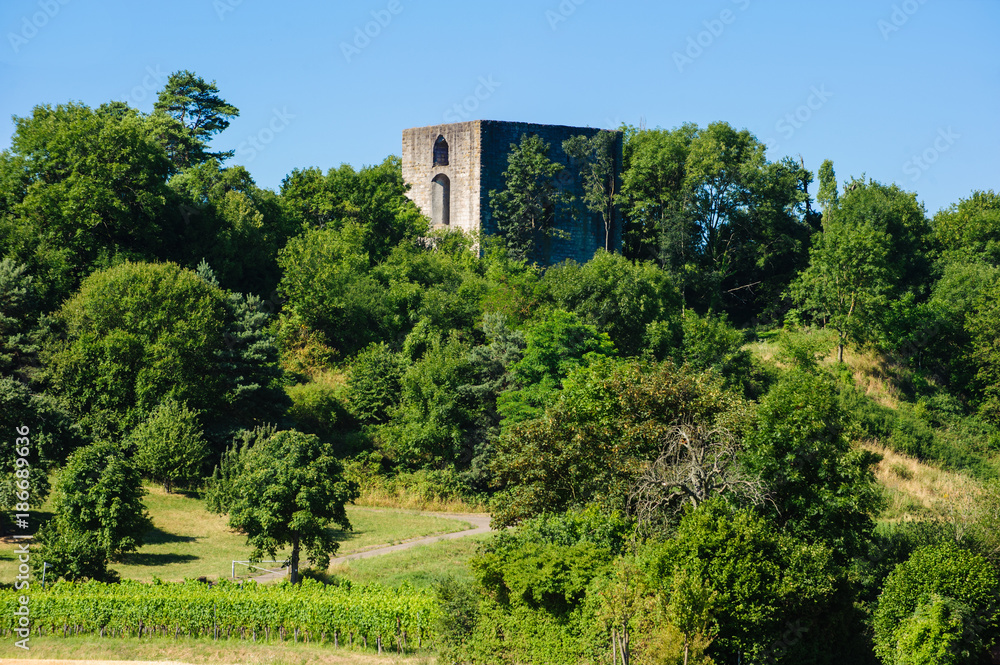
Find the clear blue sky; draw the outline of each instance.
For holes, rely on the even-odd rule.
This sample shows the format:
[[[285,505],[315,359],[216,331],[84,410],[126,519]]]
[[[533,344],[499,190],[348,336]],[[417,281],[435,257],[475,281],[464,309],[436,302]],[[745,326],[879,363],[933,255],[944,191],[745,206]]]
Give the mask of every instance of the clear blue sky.
[[[0,6],[1,149],[9,146],[12,115],[29,115],[34,104],[79,101],[92,105],[120,98],[147,112],[167,73],[185,68],[217,83],[223,96],[242,113],[213,145],[240,151],[232,163],[244,163],[261,186],[277,189],[284,176],[295,167],[372,164],[399,153],[402,129],[460,119],[497,119],[612,128],[623,122],[670,129],[686,122],[727,121],[769,143],[769,159],[801,155],[814,173],[824,158],[833,159],[840,181],[860,174],[916,192],[931,214],[978,189],[1000,190],[1000,0],[848,0],[841,2],[780,2],[760,0],[641,2],[629,0],[503,0],[367,0],[348,2],[229,0],[4,0]],[[376,36],[354,40],[366,30]]]

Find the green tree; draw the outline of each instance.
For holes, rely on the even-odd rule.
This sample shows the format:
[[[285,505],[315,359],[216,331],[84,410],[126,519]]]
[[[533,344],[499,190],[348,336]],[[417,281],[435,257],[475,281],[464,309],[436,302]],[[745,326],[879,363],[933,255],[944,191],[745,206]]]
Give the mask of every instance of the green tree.
[[[26,377],[31,374],[37,362],[36,356],[38,347],[33,334],[40,313],[39,308],[38,290],[33,277],[28,273],[25,265],[15,263],[11,258],[2,258],[0,262],[0,375]]]
[[[674,130],[625,128],[624,159],[620,200],[624,215],[623,253],[631,259],[644,259],[655,258],[664,266],[676,271],[692,260],[696,249],[691,241],[694,221],[686,205],[684,184],[686,176],[685,166],[691,143],[699,130],[696,124],[688,123]]]
[[[757,411],[755,425],[746,439],[746,461],[751,472],[758,475],[770,492],[771,502],[764,506],[769,517],[789,533],[808,541],[825,543],[837,555],[842,565],[865,552],[874,529],[873,515],[877,514],[880,502],[872,468],[880,460],[877,455],[861,449],[853,449],[845,434],[845,417],[841,410],[837,392],[831,382],[799,370],[792,370],[780,379],[763,398]]]
[[[519,260],[533,258],[538,243],[545,237],[555,237],[560,235],[556,222],[557,207],[568,202],[568,198],[556,185],[554,177],[566,167],[549,158],[550,146],[537,135],[523,134],[518,144],[511,144],[507,169],[503,172],[504,190],[490,190],[490,208],[496,228],[504,239],[513,257]]]
[[[975,374],[972,384],[976,397],[974,401],[982,415],[995,424],[1000,424],[1000,318],[1000,279],[995,279],[980,290],[974,305],[966,316],[965,328],[971,343],[966,351],[972,358]]]
[[[187,168],[170,179],[169,185],[176,205],[171,208],[172,226],[178,229],[167,255],[182,265],[193,267],[203,260],[211,265],[221,285],[227,289],[269,297],[281,277],[276,261],[278,252],[299,229],[298,224],[288,218],[277,195],[257,186],[247,170],[241,166],[222,168],[219,161],[213,158]]]
[[[833,162],[825,159],[820,168],[819,173],[820,188],[817,197],[817,201],[823,209],[824,213],[832,207],[836,206],[839,200],[838,187]]]
[[[884,348],[899,343],[900,324],[926,286],[930,269],[928,248],[929,229],[922,205],[917,202],[915,194],[904,192],[894,185],[888,186],[859,179],[847,185],[843,196],[829,207],[823,219],[823,232],[816,237],[810,253],[810,265],[791,286],[790,294],[801,307],[838,332],[838,359],[842,362],[844,343],[869,344]]]
[[[247,535],[248,544],[254,546],[251,558],[259,560],[265,553],[274,558],[279,548],[290,545],[292,549],[289,562],[291,583],[298,583],[300,557],[303,549],[314,564],[325,569],[339,545],[330,526],[334,524],[344,530],[352,529],[344,505],[358,497],[357,487],[343,478],[343,469],[330,446],[315,436],[290,430],[257,437],[256,445],[239,447],[228,478],[216,481],[225,486],[214,490],[216,498],[212,504],[220,511],[228,513],[228,526]]]
[[[369,256],[363,247],[363,232],[356,224],[338,228],[310,229],[291,239],[279,255],[278,262],[283,274],[278,292],[287,299],[285,319],[292,323],[299,321],[310,329],[322,332],[327,342],[343,355],[349,355],[382,338],[388,309],[383,288],[368,272]]]
[[[165,184],[172,166],[161,146],[152,137],[150,119],[139,112],[111,104],[95,109],[72,102],[66,105],[34,107],[31,117],[17,117],[10,149],[0,157],[0,179],[4,191],[0,198],[0,243],[4,255],[27,267],[34,280],[44,309],[53,309],[76,288],[86,275],[118,258],[151,258],[159,254],[167,235],[162,219],[171,194]]]
[[[274,386],[276,350],[258,321],[252,303],[242,312],[221,289],[194,273],[172,264],[125,263],[89,276],[77,294],[56,313],[57,331],[47,342],[43,354],[54,393],[64,398],[88,431],[107,438],[116,437],[136,426],[165,398],[172,397],[203,413],[205,425],[211,439],[233,427],[252,426],[273,413],[271,404],[287,404],[287,398]]]
[[[26,457],[32,508],[42,504],[49,492],[49,473],[75,450],[87,441],[65,406],[50,394],[33,392],[27,386],[16,379],[0,376],[0,431],[9,433],[0,442],[0,505],[9,509],[18,502],[16,482],[25,478],[18,476],[17,458]],[[21,437],[27,437],[27,455],[15,454],[26,445]],[[27,435],[18,434],[26,427]]]
[[[747,405],[740,397],[723,389],[717,375],[678,368],[670,362],[659,364],[603,358],[568,375],[557,399],[545,409],[543,418],[509,424],[505,422],[489,467],[500,490],[493,500],[493,521],[499,525],[510,525],[532,516],[598,501],[613,509],[625,510],[643,461],[655,460],[669,431],[679,423],[692,422],[724,427],[740,438]]]
[[[233,151],[211,153],[207,151],[208,144],[213,136],[225,130],[230,125],[230,119],[239,116],[239,110],[218,96],[219,90],[214,81],[208,82],[187,69],[171,73],[164,88],[159,94],[154,106],[155,111],[173,118],[182,126],[184,131],[167,142],[166,149],[176,168],[181,169],[199,164],[210,159],[224,160],[232,156]]]
[[[370,345],[355,358],[348,377],[348,392],[352,413],[364,424],[382,423],[388,419],[388,411],[399,399],[403,369],[397,357],[384,343]]]
[[[473,369],[469,360],[470,346],[456,337],[444,339],[436,337],[430,341],[422,357],[407,368],[400,380],[399,404],[390,411],[390,421],[379,429],[377,436],[380,445],[389,457],[404,467],[418,467],[441,468],[454,464],[467,465],[471,459],[473,445],[468,438],[474,418],[474,403],[470,396],[458,389],[471,381]]]
[[[709,611],[719,631],[709,650],[716,662],[736,662],[739,653],[745,662],[761,662],[773,656],[774,645],[780,643],[792,624],[807,625],[822,615],[835,595],[837,571],[830,551],[820,543],[813,544],[795,538],[749,510],[734,510],[722,500],[716,499],[690,512],[682,519],[674,538],[656,548],[649,565],[651,582],[661,588],[672,588],[680,576],[682,596],[692,606],[684,612],[684,625],[697,629],[710,623],[706,615]],[[684,569],[691,575],[688,592],[683,592]]]
[[[670,276],[651,262],[633,262],[619,255],[599,250],[588,263],[567,262],[548,268],[541,282],[558,308],[577,314],[586,323],[607,334],[618,350],[624,355],[637,355],[643,350],[646,327],[653,322],[673,317],[680,311],[680,296]]]
[[[583,323],[577,315],[560,310],[556,310],[525,330],[525,347],[522,357],[510,367],[510,375],[513,380],[513,387],[499,395],[497,401],[498,410],[508,424],[527,420],[541,416],[546,405],[554,399],[564,380],[575,368],[588,365],[600,359],[615,356],[617,352],[607,333],[599,332],[594,326]]]
[[[894,569],[885,582],[873,619],[875,652],[885,665],[901,663],[897,649],[901,641],[931,652],[938,659],[923,662],[975,663],[993,646],[1000,635],[1000,580],[995,569],[982,557],[947,542],[921,548]],[[961,636],[956,639],[956,626],[952,625],[956,619],[962,622]]]
[[[141,547],[145,535],[152,525],[142,500],[145,493],[139,471],[123,448],[113,443],[99,442],[82,447],[71,455],[55,481],[52,500],[55,516],[50,526],[59,537],[75,537],[81,534],[93,534],[94,540],[106,560],[114,560]]]
[[[975,627],[967,625],[969,620],[969,609],[956,601],[932,594],[928,599],[920,603],[914,613],[903,622],[898,629],[894,663],[901,665],[958,665],[962,663],[972,664],[980,661],[963,645],[963,635]]]
[[[612,230],[616,216],[616,199],[619,188],[618,167],[619,163],[617,132],[601,131],[590,137],[579,135],[562,142],[563,151],[571,158],[574,167],[579,170],[584,194],[583,200],[588,210],[601,216],[605,231],[605,251],[609,252],[613,251]]]
[[[984,260],[995,266],[1000,266],[1000,194],[990,191],[974,191],[971,196],[938,213],[933,220],[934,237],[948,255],[962,255],[975,259]]]
[[[202,469],[208,453],[208,445],[203,436],[197,414],[182,403],[169,399],[159,405],[146,420],[139,424],[126,440],[135,447],[135,459],[137,468],[149,477],[163,484],[165,491],[170,492],[175,485],[188,486],[202,478]]]
[[[627,135],[621,204],[626,217],[625,246],[626,256],[657,259],[677,279],[685,304],[700,310],[724,310],[740,322],[781,310],[780,294],[804,264],[815,215],[810,215],[807,190],[812,174],[789,159],[769,163],[764,157],[765,146],[746,130],[739,131],[720,121],[703,129],[688,124],[674,130],[630,130]]]
[[[338,229],[351,224],[359,229],[359,242],[362,252],[366,253],[372,266],[384,260],[401,241],[427,235],[428,221],[406,195],[408,186],[402,179],[402,163],[399,157],[391,156],[378,165],[368,166],[357,171],[345,164],[324,174],[317,168],[294,170],[281,182],[281,202],[287,216],[296,223],[314,228],[327,228]]]

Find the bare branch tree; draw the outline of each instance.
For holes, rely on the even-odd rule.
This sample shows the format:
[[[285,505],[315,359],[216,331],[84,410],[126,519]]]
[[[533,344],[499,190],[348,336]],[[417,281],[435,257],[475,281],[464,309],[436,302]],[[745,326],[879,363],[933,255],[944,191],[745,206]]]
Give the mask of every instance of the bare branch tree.
[[[629,503],[638,520],[641,529],[663,524],[672,515],[678,514],[688,502],[696,507],[715,495],[735,493],[756,506],[769,500],[762,482],[743,472],[738,463],[739,446],[731,432],[724,428],[691,423],[683,423],[672,428],[668,434],[664,448],[656,460],[646,464],[631,493]]]

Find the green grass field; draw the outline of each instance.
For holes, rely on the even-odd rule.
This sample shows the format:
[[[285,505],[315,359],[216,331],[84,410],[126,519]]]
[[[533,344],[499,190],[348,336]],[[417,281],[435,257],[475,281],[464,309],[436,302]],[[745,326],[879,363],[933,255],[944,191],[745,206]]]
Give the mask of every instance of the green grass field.
[[[467,562],[475,554],[478,546],[490,536],[471,536],[465,538],[445,540],[430,544],[416,546],[406,550],[332,566],[330,572],[334,575],[359,584],[380,583],[396,587],[406,581],[416,587],[429,587],[439,578],[451,576],[464,581],[472,578]]]
[[[145,536],[146,545],[138,552],[111,566],[125,578],[149,581],[156,577],[166,581],[177,581],[205,576],[211,579],[230,577],[232,560],[247,560],[250,551],[243,536],[227,529],[225,517],[209,512],[201,499],[181,494],[166,494],[160,486],[149,486],[145,502],[154,523],[154,530]],[[419,514],[411,511],[385,510],[347,506],[347,512],[354,531],[336,533],[340,543],[339,555],[429,535],[464,530],[472,526],[463,521]],[[16,567],[13,544],[0,544],[0,580],[7,581],[14,579]],[[281,559],[287,552],[280,552],[276,558]]]

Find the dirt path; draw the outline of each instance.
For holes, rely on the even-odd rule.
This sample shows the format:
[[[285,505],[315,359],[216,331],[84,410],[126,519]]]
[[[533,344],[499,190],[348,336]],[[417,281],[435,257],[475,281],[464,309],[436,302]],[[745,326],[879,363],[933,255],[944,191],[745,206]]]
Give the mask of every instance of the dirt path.
[[[419,515],[439,517],[473,524],[473,528],[455,532],[437,534],[413,539],[397,544],[371,548],[340,557],[331,559],[331,565],[340,564],[354,560],[374,557],[444,540],[448,540],[490,533],[490,514],[478,513],[469,514],[422,511]],[[263,583],[275,581],[287,577],[287,568],[277,572],[271,572],[252,578],[256,581]],[[369,510],[383,510],[387,512],[410,512],[391,508],[381,509],[373,508]]]

